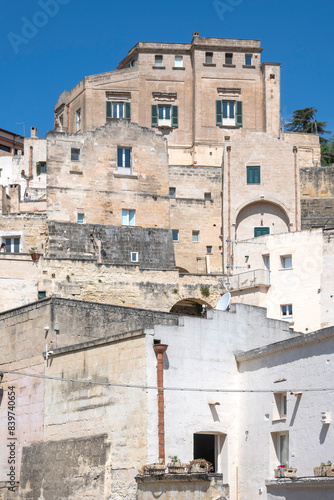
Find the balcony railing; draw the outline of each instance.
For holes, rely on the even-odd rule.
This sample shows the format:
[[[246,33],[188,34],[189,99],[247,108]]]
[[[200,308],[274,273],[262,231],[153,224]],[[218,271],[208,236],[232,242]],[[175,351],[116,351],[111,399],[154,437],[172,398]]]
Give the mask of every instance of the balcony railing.
[[[55,132],[62,133],[67,133],[67,127],[61,126],[62,125],[57,125],[55,128]]]
[[[230,277],[230,289],[237,290],[256,287],[261,286],[259,285],[266,286],[270,286],[270,271],[263,269],[255,269],[257,270],[247,271]]]

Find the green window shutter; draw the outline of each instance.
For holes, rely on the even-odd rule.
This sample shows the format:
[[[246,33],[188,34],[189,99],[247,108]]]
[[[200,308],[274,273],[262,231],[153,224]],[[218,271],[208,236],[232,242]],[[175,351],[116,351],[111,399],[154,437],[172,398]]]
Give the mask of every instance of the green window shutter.
[[[172,108],[172,127],[178,128],[178,106],[173,105]]]
[[[112,102],[110,101],[106,101],[106,118],[112,118]]]
[[[222,101],[220,100],[216,100],[216,125],[222,125]]]
[[[131,117],[131,103],[129,102],[125,102],[125,119],[129,119],[130,121]]]
[[[248,166],[247,169],[247,184],[260,184],[260,166]]]
[[[242,101],[236,101],[236,126],[241,126],[243,125],[242,112]]]
[[[151,126],[153,127],[158,126],[158,105],[152,105],[151,108]]]
[[[255,227],[254,230],[254,237],[258,237],[263,235],[270,234],[270,228],[268,227]]]
[[[41,167],[40,162],[37,162],[36,165],[36,171],[38,177],[41,173]]]

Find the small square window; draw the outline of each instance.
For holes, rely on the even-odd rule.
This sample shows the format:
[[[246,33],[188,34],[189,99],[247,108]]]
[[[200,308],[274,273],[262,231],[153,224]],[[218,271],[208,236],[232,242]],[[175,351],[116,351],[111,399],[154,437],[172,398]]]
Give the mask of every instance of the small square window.
[[[204,199],[207,200],[211,200],[211,192],[208,192],[204,193]]]
[[[42,300],[42,299],[46,298],[46,291],[38,291],[38,300]]]
[[[292,319],[293,315],[293,309],[292,304],[287,304],[285,305],[281,305],[281,315],[282,319]]]
[[[8,253],[20,253],[20,237],[5,237],[4,239],[3,237],[3,242],[5,245],[5,252]]]
[[[77,216],[77,223],[82,224],[84,223],[84,214],[80,213],[78,213]]]
[[[155,66],[159,66],[161,67],[163,63],[163,56],[161,55],[155,55]]]
[[[230,65],[234,64],[233,63],[233,54],[231,53],[226,53],[225,56],[225,64]]]
[[[206,253],[208,254],[212,254],[212,246],[206,246]]]
[[[172,232],[173,240],[174,242],[178,242],[179,240],[179,230],[173,229]]]
[[[138,252],[131,252],[131,262],[137,263],[138,261]]]
[[[246,54],[245,57],[245,65],[247,66],[251,66],[252,64],[252,55]]]
[[[122,209],[122,225],[133,226],[135,226],[135,210]]]
[[[247,166],[247,184],[260,184],[260,166]]]
[[[292,269],[292,256],[290,255],[286,255],[288,256],[282,256],[281,259],[281,265],[282,269]]]
[[[183,67],[183,57],[181,56],[175,56],[175,67]]]
[[[169,197],[174,198],[175,198],[176,192],[176,188],[174,187],[170,187],[169,190]]]
[[[71,151],[71,160],[74,161],[79,161],[80,159],[80,149],[78,149],[72,148]]]
[[[199,231],[192,231],[192,242],[199,242]]]
[[[205,57],[205,63],[208,64],[212,64],[213,62],[213,53],[211,52],[206,52]]]

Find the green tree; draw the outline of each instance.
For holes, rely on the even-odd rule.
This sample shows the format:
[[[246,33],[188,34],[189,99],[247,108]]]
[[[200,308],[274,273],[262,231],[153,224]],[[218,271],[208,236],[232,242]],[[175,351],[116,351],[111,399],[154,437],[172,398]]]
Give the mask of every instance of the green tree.
[[[286,125],[285,130],[289,132],[294,132],[309,133],[318,134],[320,137],[320,143],[323,144],[327,143],[327,139],[322,136],[325,134],[330,134],[330,131],[325,130],[327,122],[323,121],[318,121],[314,118],[318,110],[315,108],[311,107],[293,111],[292,120],[290,124]]]
[[[324,166],[330,165],[334,164],[334,134],[331,138],[321,145],[321,165]]]

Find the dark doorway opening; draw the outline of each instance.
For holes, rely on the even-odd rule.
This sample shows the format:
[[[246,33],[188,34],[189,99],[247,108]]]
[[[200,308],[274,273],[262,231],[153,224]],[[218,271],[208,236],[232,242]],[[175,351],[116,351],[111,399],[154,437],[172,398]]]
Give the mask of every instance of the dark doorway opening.
[[[205,459],[212,464],[213,468],[213,472],[216,472],[215,449],[215,435],[209,434],[194,434],[194,459],[204,458]]]

